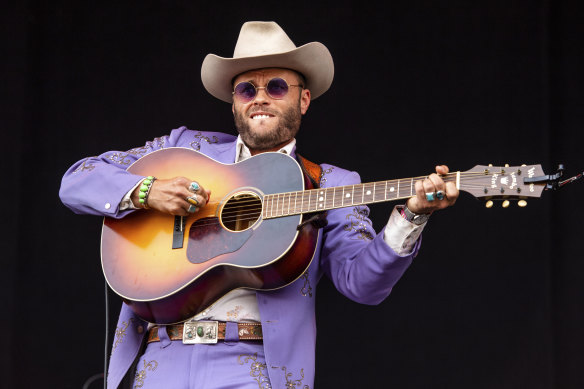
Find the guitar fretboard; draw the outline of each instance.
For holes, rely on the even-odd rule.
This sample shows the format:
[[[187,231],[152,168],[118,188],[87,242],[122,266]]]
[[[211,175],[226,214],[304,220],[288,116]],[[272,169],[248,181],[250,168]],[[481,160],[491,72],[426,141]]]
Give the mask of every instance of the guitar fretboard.
[[[263,204],[262,215],[264,219],[321,211],[338,208],[404,199],[415,196],[415,182],[424,178],[408,178],[406,179],[392,180],[335,187],[265,195]]]

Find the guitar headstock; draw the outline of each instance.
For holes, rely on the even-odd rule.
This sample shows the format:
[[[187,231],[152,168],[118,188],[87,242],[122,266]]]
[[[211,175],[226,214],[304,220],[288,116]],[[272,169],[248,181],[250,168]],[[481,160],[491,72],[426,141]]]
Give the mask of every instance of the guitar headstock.
[[[487,207],[493,206],[492,200],[504,200],[503,206],[505,207],[509,204],[508,200],[514,199],[519,200],[519,206],[526,206],[525,198],[539,198],[545,187],[545,183],[525,183],[523,179],[543,176],[544,172],[540,165],[504,166],[478,165],[469,170],[460,173],[460,189],[469,193],[479,199],[487,200]]]

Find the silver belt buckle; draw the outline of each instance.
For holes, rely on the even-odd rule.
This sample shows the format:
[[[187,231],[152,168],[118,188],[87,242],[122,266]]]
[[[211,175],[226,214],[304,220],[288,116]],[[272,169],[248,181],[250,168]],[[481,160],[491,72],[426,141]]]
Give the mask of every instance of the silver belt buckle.
[[[218,342],[218,321],[199,321],[189,320],[184,323],[182,344],[214,344]]]

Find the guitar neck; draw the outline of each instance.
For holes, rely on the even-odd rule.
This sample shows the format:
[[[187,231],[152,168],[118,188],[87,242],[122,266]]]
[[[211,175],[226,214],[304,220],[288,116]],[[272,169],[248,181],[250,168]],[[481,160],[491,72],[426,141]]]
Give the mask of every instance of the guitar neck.
[[[332,209],[392,201],[409,198],[415,195],[415,182],[424,180],[426,176],[351,185],[274,194],[264,196],[262,215],[264,219],[323,211]],[[458,186],[460,171],[446,175],[444,180],[456,180]]]

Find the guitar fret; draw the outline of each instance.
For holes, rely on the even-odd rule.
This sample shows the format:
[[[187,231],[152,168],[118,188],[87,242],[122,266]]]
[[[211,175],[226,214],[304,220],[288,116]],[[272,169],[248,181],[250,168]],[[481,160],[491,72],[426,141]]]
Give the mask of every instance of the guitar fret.
[[[286,194],[281,192],[280,197],[279,212],[281,216],[284,216],[284,211],[285,207],[284,206],[285,202],[285,198]]]
[[[288,193],[288,209],[287,211],[289,216],[291,212],[290,213],[290,208],[291,198],[292,194],[290,193]]]
[[[396,199],[400,197],[400,181],[398,178],[397,183],[397,194]]]
[[[414,180],[412,176],[411,180],[410,189],[410,196],[414,195],[413,194]]]
[[[321,196],[321,192],[317,190],[315,190],[315,196],[314,209],[315,211],[319,209],[320,205],[322,204],[320,199],[324,197]]]
[[[297,203],[298,192],[295,192],[294,201],[294,213],[297,214],[298,214]]]
[[[283,215],[281,216],[287,215],[283,212],[286,210],[286,193],[282,193],[282,202],[280,206],[280,215]]]
[[[284,216],[285,214],[285,209],[286,197],[286,193],[282,193],[281,211],[281,215]]]

